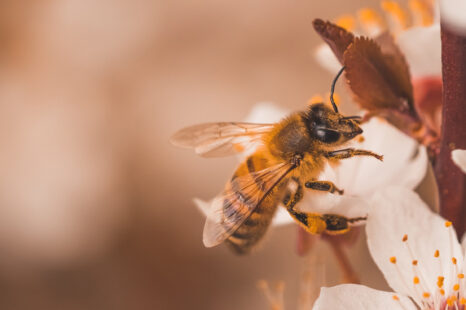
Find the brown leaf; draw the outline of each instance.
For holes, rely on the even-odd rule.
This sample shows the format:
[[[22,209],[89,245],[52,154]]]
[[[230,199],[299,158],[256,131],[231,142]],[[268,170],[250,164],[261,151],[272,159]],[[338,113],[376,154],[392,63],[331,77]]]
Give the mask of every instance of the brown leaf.
[[[320,19],[315,19],[313,22],[313,26],[315,30],[323,39],[330,47],[335,55],[342,64],[343,62],[343,55],[348,46],[353,42],[354,38],[353,34],[338,26],[330,22],[325,22]]]
[[[411,97],[411,103],[413,99],[413,87],[411,82],[411,78],[408,64],[403,54],[394,40],[393,36],[389,32],[385,32],[375,38],[376,43],[380,45],[385,60],[389,68],[394,68],[393,72],[396,76],[396,81],[398,82],[398,86],[402,91],[402,93],[407,94]]]
[[[393,43],[391,53],[387,54],[383,54],[380,46],[373,40],[362,37],[357,37],[344,53],[344,64],[346,68],[346,77],[350,87],[356,97],[356,99],[362,107],[370,111],[379,110],[393,110],[417,119],[413,104],[413,95],[412,86],[410,81],[409,70],[403,56]]]

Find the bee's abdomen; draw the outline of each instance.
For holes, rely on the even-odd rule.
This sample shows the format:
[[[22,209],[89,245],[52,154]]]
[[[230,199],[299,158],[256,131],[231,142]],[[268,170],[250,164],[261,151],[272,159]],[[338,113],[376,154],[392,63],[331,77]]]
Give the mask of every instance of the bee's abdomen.
[[[239,254],[244,254],[249,253],[253,246],[254,246],[262,239],[270,224],[276,209],[277,205],[276,201],[270,200],[265,203],[263,202],[239,227],[227,240],[230,246]]]
[[[243,205],[239,204],[227,199],[224,202],[224,212],[229,212],[236,213],[235,217],[243,215],[250,208],[255,208],[253,212],[248,217],[226,241],[238,254],[245,254],[249,252],[253,246],[257,244],[263,237],[272,219],[278,204],[279,199],[277,197],[279,191],[274,191],[256,207],[257,197],[265,194],[264,189],[265,185],[264,180],[254,178],[252,174],[267,167],[267,163],[262,159],[251,155],[244,163],[240,165],[231,180],[229,185],[232,192],[236,193],[236,200],[242,201]],[[235,220],[231,221],[225,221],[224,225],[233,225]],[[249,185],[245,189],[245,184]],[[254,195],[255,199],[250,195]]]

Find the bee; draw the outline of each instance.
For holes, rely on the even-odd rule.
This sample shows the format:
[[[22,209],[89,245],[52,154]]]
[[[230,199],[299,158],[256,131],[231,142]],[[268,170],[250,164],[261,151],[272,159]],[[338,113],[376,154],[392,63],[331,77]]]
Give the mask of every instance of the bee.
[[[372,156],[382,161],[383,157],[370,151],[350,148],[339,149],[342,145],[364,132],[360,127],[360,117],[354,116],[346,117],[339,113],[333,97],[336,82],[343,71],[343,66],[332,83],[330,98],[333,109],[323,103],[311,104],[307,110],[294,113],[274,124],[261,124],[233,122],[210,123],[192,126],[181,130],[172,137],[171,142],[175,145],[194,149],[199,156],[214,157],[230,155],[244,151],[248,145],[260,143],[254,153],[246,158],[239,166],[220,194],[212,200],[203,233],[203,242],[206,247],[213,247],[225,241],[238,255],[248,253],[262,238],[266,232],[278,207],[282,203],[293,219],[310,234],[319,234],[323,233],[338,234],[348,231],[351,224],[366,218],[348,218],[334,214],[304,213],[295,208],[302,198],[304,189],[323,191],[334,194],[343,194],[344,191],[331,182],[317,179],[327,161],[333,162],[355,156]]]

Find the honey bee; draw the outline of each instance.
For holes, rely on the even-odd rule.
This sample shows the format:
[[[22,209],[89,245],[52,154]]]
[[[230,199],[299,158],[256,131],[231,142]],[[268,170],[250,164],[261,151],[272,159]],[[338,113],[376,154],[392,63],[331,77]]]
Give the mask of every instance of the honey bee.
[[[336,82],[343,71],[344,66],[335,78],[332,84],[330,98],[333,108],[323,103],[311,104],[307,110],[294,113],[275,124],[260,124],[233,122],[210,123],[192,126],[181,130],[172,137],[171,142],[178,146],[192,148],[199,156],[210,157],[225,156],[244,151],[244,146],[260,142],[258,148],[241,163],[221,193],[212,201],[203,231],[203,242],[206,247],[213,247],[225,241],[238,254],[248,253],[264,235],[280,203],[282,203],[293,219],[308,232],[314,234],[326,233],[337,234],[347,232],[352,224],[366,218],[348,218],[334,214],[302,213],[294,207],[302,200],[304,188],[336,194],[344,194],[333,182],[318,180],[326,161],[334,162],[355,156],[372,156],[382,161],[383,157],[370,151],[350,148],[337,149],[346,142],[361,134],[360,117],[356,116],[345,117],[339,113],[333,97]]]

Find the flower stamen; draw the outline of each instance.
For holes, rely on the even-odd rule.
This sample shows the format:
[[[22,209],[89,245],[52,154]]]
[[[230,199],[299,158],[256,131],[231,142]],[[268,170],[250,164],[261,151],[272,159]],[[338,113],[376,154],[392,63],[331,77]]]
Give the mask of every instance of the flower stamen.
[[[394,26],[389,28],[393,29],[391,30],[396,33],[408,27],[409,21],[407,12],[400,6],[400,4],[394,1],[383,1],[381,4],[382,9],[384,10],[392,24]]]
[[[347,14],[342,16],[341,16],[336,20],[335,24],[336,24],[341,27],[348,31],[352,31],[355,29],[355,25],[356,23],[355,18],[351,15]]]
[[[364,8],[359,10],[357,14],[359,22],[364,31],[370,36],[375,36],[381,33],[386,27],[385,23],[383,19],[374,9]]]
[[[414,258],[414,254],[409,242],[408,241],[408,236],[406,233],[402,238],[402,242],[406,245],[408,252],[413,263],[412,263],[414,278],[413,280],[414,284],[420,284],[421,290],[423,291],[427,291],[428,289],[426,278],[421,269],[418,268],[418,261]]]
[[[419,0],[410,0],[409,5],[413,18],[414,22],[413,23],[417,25],[426,26],[430,26],[433,22],[433,13],[431,7],[429,7],[425,1]]]

